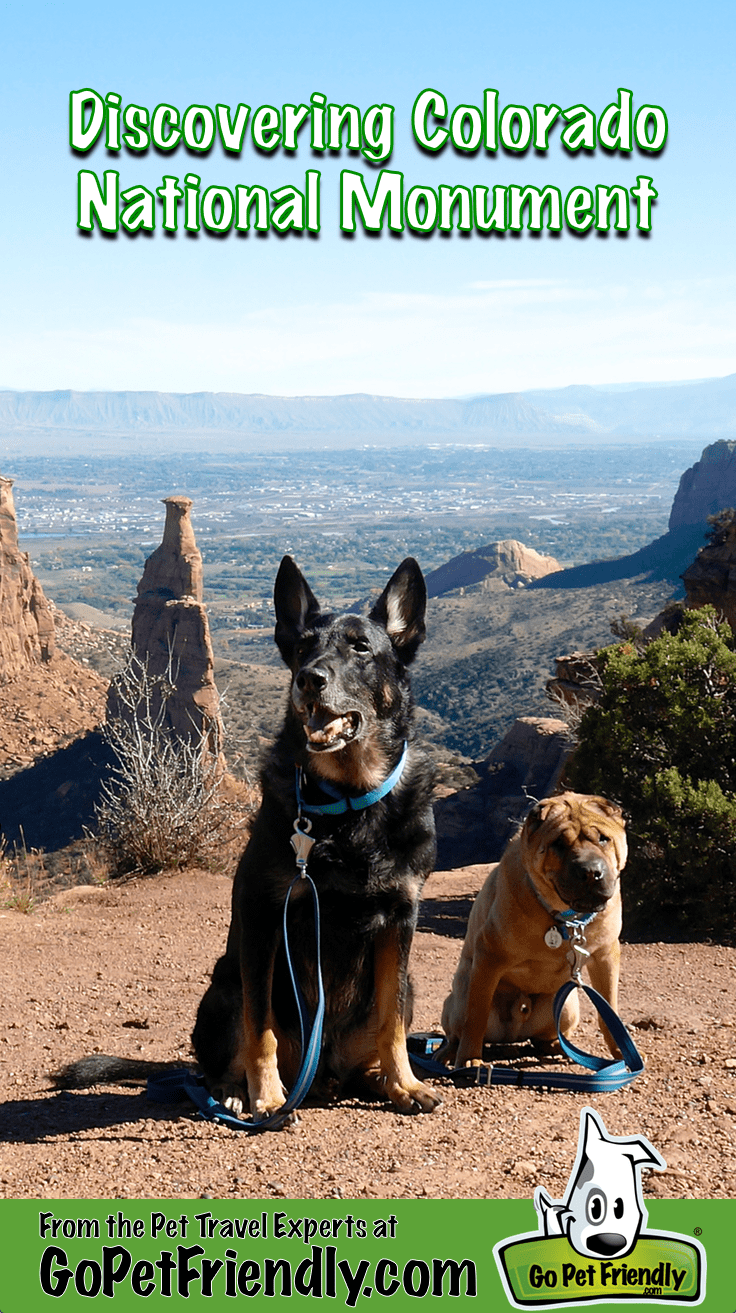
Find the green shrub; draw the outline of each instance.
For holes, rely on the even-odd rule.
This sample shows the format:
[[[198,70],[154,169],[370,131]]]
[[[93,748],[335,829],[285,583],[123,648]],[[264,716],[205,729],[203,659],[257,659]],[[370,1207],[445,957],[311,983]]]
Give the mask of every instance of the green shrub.
[[[730,625],[718,622],[713,608],[685,612],[677,635],[664,633],[640,652],[629,642],[602,650],[597,658],[603,689],[600,701],[583,714],[579,732],[579,745],[566,775],[570,786],[579,791],[604,794],[620,802],[630,817],[628,828],[630,852],[625,878],[626,933],[633,937],[655,940],[675,934],[691,938],[708,935],[731,941],[736,937],[736,648]]]

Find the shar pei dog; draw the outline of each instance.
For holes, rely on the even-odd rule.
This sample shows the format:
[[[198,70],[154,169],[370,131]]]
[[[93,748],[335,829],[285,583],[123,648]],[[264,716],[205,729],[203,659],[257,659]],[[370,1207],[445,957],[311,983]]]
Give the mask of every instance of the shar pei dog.
[[[620,875],[628,854],[623,817],[619,808],[604,798],[568,792],[537,803],[497,864],[492,868],[472,907],[460,960],[443,1012],[442,1025],[447,1037],[439,1056],[459,1066],[480,1064],[484,1044],[532,1040],[539,1051],[554,1052],[557,1035],[552,1006],[556,992],[572,975],[570,954],[575,923],[583,929],[587,971],[593,987],[617,1010],[621,917]],[[561,1018],[562,1034],[571,1035],[579,1021],[578,990],[567,999]],[[600,1029],[612,1054],[621,1055],[602,1021]]]

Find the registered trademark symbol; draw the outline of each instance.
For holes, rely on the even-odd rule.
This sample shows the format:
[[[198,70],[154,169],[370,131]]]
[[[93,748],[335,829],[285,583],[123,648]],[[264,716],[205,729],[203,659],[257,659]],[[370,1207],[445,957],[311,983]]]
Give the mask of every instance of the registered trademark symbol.
[[[694,1235],[699,1236],[702,1234],[702,1228],[698,1227],[695,1227],[693,1233]]]

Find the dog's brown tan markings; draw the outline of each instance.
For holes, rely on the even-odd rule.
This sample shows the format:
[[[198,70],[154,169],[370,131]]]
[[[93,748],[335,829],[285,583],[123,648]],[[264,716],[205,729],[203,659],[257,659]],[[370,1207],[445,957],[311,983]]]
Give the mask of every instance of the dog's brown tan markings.
[[[293,559],[284,557],[275,584],[276,642],[292,677],[283,728],[262,769],[262,805],[235,877],[228,942],[200,1006],[192,1041],[212,1092],[221,1091],[234,1110],[249,1106],[256,1120],[281,1107],[299,1067],[299,1027],[282,945],[281,913],[295,864],[290,840],[297,811],[297,774],[308,792],[319,795],[320,779],[332,782],[344,798],[376,791],[406,755],[398,784],[365,809],[313,816],[308,871],[319,892],[325,1001],[324,1039],[318,1085],[323,1098],[328,1088],[354,1082],[387,1098],[402,1112],[430,1112],[440,1100],[433,1090],[414,1076],[406,1053],[406,1031],[411,1018],[412,990],[407,967],[421,885],[434,866],[433,771],[415,736],[408,668],[423,638],[426,590],[418,564],[410,557],[399,566],[367,617],[325,614]],[[295,898],[289,906],[289,938],[294,969],[309,1008],[314,1011],[316,995],[315,947],[311,900]]]

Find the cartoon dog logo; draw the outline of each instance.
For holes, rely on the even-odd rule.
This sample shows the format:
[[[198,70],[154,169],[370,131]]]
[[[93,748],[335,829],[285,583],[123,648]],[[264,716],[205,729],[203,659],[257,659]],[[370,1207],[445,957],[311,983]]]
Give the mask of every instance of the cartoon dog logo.
[[[646,1164],[662,1171],[667,1164],[645,1137],[617,1137],[609,1135],[598,1113],[589,1108],[583,1111],[577,1159],[563,1201],[553,1201],[541,1186],[536,1189],[534,1202],[546,1235],[566,1235],[573,1248],[584,1257],[622,1258],[629,1254],[634,1247],[646,1218],[641,1189],[641,1167]]]
[[[644,1136],[610,1136],[598,1112],[586,1106],[581,1113],[577,1155],[563,1199],[554,1201],[542,1187],[536,1189],[534,1204],[538,1219],[538,1231],[515,1236],[494,1246],[494,1256],[509,1303],[519,1309],[553,1309],[581,1304],[610,1304],[618,1301],[663,1304],[700,1304],[705,1297],[706,1253],[699,1243],[682,1234],[648,1229],[648,1216],[643,1199],[641,1177],[643,1168],[665,1169],[667,1163]]]

